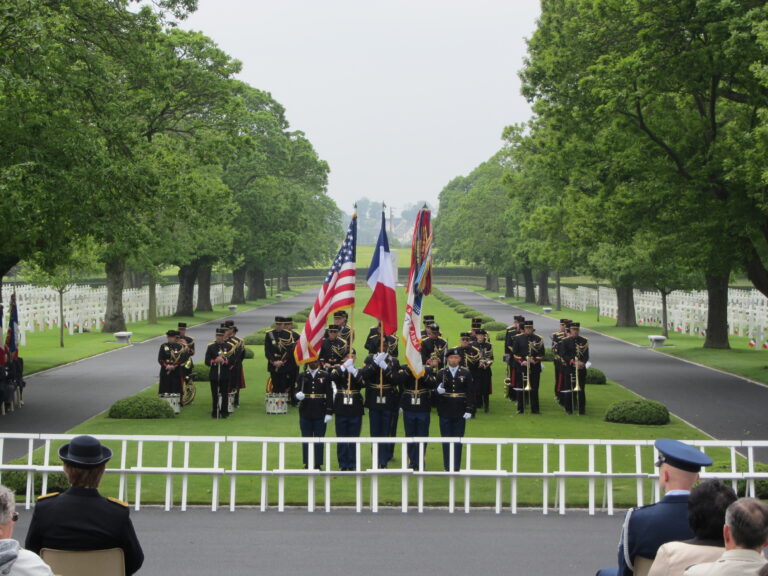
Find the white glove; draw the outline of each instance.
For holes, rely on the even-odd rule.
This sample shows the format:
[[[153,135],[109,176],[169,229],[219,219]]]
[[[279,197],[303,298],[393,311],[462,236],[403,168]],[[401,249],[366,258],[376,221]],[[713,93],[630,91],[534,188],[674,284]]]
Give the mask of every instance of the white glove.
[[[327,424],[331,422],[332,420],[332,415],[325,415],[324,419],[324,423]]]
[[[353,366],[352,365],[349,369],[350,375],[351,373],[353,377],[356,377],[358,373],[358,369]]]
[[[384,352],[380,352],[375,355],[374,356],[374,362],[379,366],[381,362],[385,362],[388,357],[388,353]]]
[[[302,391],[298,391],[295,395],[295,397],[298,401],[302,401],[305,397],[305,395]]]
[[[470,419],[472,418],[472,414],[468,412],[466,412],[463,414],[463,418],[466,420]]]
[[[542,363],[540,363],[541,368],[539,369],[543,372],[545,368],[545,365]]]
[[[399,413],[401,416],[404,412],[404,411],[402,407],[400,408],[399,409]]]
[[[388,366],[386,360],[382,360],[378,362],[377,363],[378,367],[385,370]]]
[[[585,365],[585,368],[590,368],[592,365],[591,361],[587,361]]]
[[[352,358],[348,358],[343,364],[342,366],[346,369],[349,369],[353,367],[354,363],[354,359]]]
[[[444,394],[446,391],[442,384],[443,383],[439,384],[436,390],[438,393],[439,394]]]
[[[339,369],[342,373],[347,371],[345,365],[341,364],[343,365],[339,365]]]

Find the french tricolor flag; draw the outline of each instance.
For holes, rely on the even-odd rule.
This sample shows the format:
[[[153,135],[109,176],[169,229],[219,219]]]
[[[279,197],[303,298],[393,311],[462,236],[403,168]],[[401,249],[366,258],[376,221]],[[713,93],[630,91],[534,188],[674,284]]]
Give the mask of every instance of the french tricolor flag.
[[[378,319],[382,324],[384,335],[392,335],[397,329],[398,319],[395,286],[395,278],[386,230],[385,215],[382,211],[382,224],[376,247],[367,276],[367,282],[373,292],[372,296],[364,309],[364,313]]]

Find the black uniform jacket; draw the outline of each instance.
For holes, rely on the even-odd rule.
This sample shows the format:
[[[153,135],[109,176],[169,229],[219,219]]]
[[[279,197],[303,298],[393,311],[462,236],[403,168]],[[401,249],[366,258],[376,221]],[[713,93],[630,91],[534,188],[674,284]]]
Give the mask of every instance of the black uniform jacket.
[[[474,386],[473,379],[469,370],[459,367],[453,377],[448,366],[438,372],[436,378],[436,387],[442,386],[446,393],[438,395],[437,400],[438,416],[445,418],[460,418],[465,413],[474,413]]]
[[[299,413],[302,418],[315,420],[324,418],[327,415],[333,414],[333,384],[331,375],[326,370],[318,369],[313,378],[311,371],[307,370],[299,374],[296,385],[296,392],[302,391],[305,396],[301,402],[299,408]]]
[[[36,504],[25,542],[25,548],[38,554],[42,548],[49,548],[65,550],[94,550],[118,547],[124,549],[126,574],[133,574],[139,570],[144,560],[144,555],[130,518],[127,504],[102,497],[96,489],[77,487],[70,487],[67,491],[41,497]]]

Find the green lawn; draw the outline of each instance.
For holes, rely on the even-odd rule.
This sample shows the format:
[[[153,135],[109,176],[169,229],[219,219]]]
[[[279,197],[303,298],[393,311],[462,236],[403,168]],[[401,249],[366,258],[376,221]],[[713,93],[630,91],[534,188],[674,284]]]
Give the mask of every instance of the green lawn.
[[[503,342],[493,340],[498,361],[494,368],[494,389],[490,414],[481,414],[468,423],[467,436],[493,438],[538,438],[653,439],[660,437],[699,439],[707,437],[675,418],[669,426],[647,427],[606,423],[602,418],[608,406],[619,400],[635,398],[634,394],[611,382],[604,386],[591,386],[588,391],[588,415],[567,417],[554,403],[552,389],[553,373],[549,365],[543,375],[540,395],[543,415],[515,415],[515,406],[503,397],[505,375],[501,358]],[[72,432],[79,433],[133,435],[204,435],[298,437],[299,433],[297,414],[293,408],[288,415],[266,415],[264,411],[264,388],[267,374],[262,347],[254,346],[255,358],[245,362],[247,388],[242,392],[241,408],[227,420],[215,421],[210,418],[210,398],[206,383],[199,383],[197,400],[173,420],[112,420],[101,414],[76,427]],[[434,314],[449,342],[457,343],[459,332],[467,330],[470,322],[433,297],[427,297],[423,312]],[[371,293],[367,288],[359,288],[352,322],[361,340],[375,321],[361,312]],[[145,476],[142,483],[142,502],[163,502],[165,491],[165,477]],[[425,481],[425,499],[431,505],[446,504],[448,479],[428,477]],[[332,484],[334,505],[355,502],[355,479],[335,477]],[[472,504],[491,504],[495,497],[495,480],[475,478],[472,482]],[[190,477],[189,502],[205,504],[211,501],[211,479],[204,477]],[[241,476],[237,483],[238,504],[259,502],[260,480]],[[518,484],[519,504],[541,505],[541,481],[522,479]],[[286,502],[293,504],[307,503],[307,479],[289,477],[286,481]],[[399,477],[384,477],[379,480],[380,503],[399,503],[401,485]],[[542,466],[542,448],[526,447],[519,451],[519,471],[540,471]],[[261,445],[240,445],[239,468],[256,468],[261,466]],[[587,480],[568,480],[568,505],[585,505],[587,500]],[[616,481],[616,505],[632,505],[635,500],[635,481]],[[473,450],[473,468],[495,468],[495,450],[491,446]],[[144,464],[160,466],[166,463],[166,446],[154,444],[144,448]],[[633,449],[614,449],[614,470],[634,471]],[[567,455],[570,469],[587,469],[586,449],[570,448]],[[213,448],[201,446],[193,451],[191,465],[210,465]],[[442,469],[441,447],[434,445],[427,452],[427,469]],[[300,446],[296,445],[286,451],[286,465],[291,468],[301,468]],[[107,493],[116,493],[117,478],[109,475],[104,481]],[[557,449],[553,446],[549,452],[549,470],[557,469]],[[220,463],[228,467],[232,456],[226,446],[222,451]],[[221,501],[226,502],[229,496],[228,482],[221,483]],[[276,502],[276,481],[269,484],[270,503]],[[174,464],[182,465],[182,446],[176,446]],[[439,436],[437,417],[433,412],[431,436]],[[596,465],[598,470],[603,469],[603,451],[598,447]],[[509,503],[509,486],[507,481],[503,490],[505,504]],[[363,466],[370,466],[370,454],[363,452]],[[503,466],[510,467],[511,454],[505,452]],[[127,497],[132,500],[135,488],[131,480]],[[135,458],[136,445],[129,445],[130,459]],[[463,482],[457,481],[457,495],[463,495]],[[368,435],[368,421],[366,416],[361,435]],[[276,456],[270,454],[269,467],[277,466]],[[555,483],[550,482],[550,505],[555,492]],[[178,504],[180,479],[173,490]],[[649,447],[645,459],[651,472]],[[603,484],[598,482],[598,506]],[[726,458],[725,454],[712,451],[716,458]],[[399,452],[393,467],[401,466]],[[143,393],[150,395],[156,393],[153,387]],[[111,464],[119,466],[118,453]],[[405,298],[401,293],[400,311]],[[332,467],[337,467],[334,453]],[[334,435],[331,424],[328,436]],[[366,480],[366,501],[369,488]],[[361,350],[362,342],[355,346]]]
[[[20,355],[24,358],[26,375],[118,348],[126,345],[115,342],[113,334],[97,332],[84,332],[71,335],[65,330],[63,349],[59,345],[59,330],[47,330],[43,332],[27,332],[26,338],[27,344],[20,349]],[[126,328],[133,333],[132,341],[139,342],[164,334],[168,329],[176,328],[178,322],[185,321],[192,326],[231,315],[225,303],[214,307],[213,312],[197,312],[194,317],[160,317],[157,324],[151,324],[147,321],[129,323]],[[277,301],[274,297],[238,306],[238,311],[243,311]],[[282,296],[287,297],[293,294],[289,292]]]

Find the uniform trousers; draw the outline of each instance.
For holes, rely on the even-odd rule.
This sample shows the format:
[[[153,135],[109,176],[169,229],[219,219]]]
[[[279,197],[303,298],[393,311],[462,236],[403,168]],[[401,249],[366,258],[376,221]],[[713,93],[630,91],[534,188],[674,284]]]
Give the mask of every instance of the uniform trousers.
[[[439,417],[441,437],[464,437],[466,422],[462,416],[455,418]],[[444,470],[450,471],[450,448],[453,444],[454,463],[453,471],[458,471],[460,468],[462,452],[463,447],[461,443],[443,443],[442,447],[443,451]]]
[[[337,414],[335,417],[335,428],[337,437],[359,437],[361,432],[362,416],[342,416]],[[337,455],[339,468],[343,470],[347,469],[351,470],[356,468],[356,443],[337,443]]]
[[[212,416],[214,417],[219,416],[224,418],[228,417],[228,394],[229,388],[227,380],[223,380],[218,382],[211,381],[210,386],[212,398]]]
[[[406,437],[425,437],[429,436],[430,419],[430,412],[417,412],[405,410],[403,412],[404,431]],[[407,448],[409,461],[409,467],[415,470],[420,469],[421,458],[419,443],[410,443]],[[424,449],[427,449],[425,444]]]
[[[371,437],[390,437],[392,421],[394,416],[394,412],[390,410],[382,410],[368,409],[370,432]],[[378,461],[379,467],[383,468],[387,466],[393,454],[394,449],[394,445],[389,443],[378,443]]]
[[[311,419],[300,417],[299,421],[302,437],[324,437],[326,432],[326,424],[323,417],[316,419]],[[318,468],[323,465],[323,460],[324,446],[322,443],[314,444],[314,467]],[[302,454],[304,466],[309,469],[308,448],[308,444],[304,443],[302,446]]]

